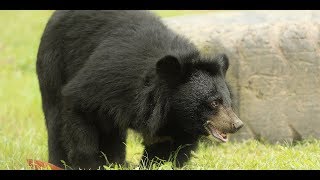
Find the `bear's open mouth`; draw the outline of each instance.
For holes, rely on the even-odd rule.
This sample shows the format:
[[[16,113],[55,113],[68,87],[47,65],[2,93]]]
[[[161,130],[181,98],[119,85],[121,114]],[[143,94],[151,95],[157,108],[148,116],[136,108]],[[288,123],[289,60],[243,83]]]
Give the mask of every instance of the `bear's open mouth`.
[[[205,126],[206,130],[214,137],[222,142],[227,142],[228,140],[227,134],[220,131],[211,124],[209,123],[208,122]]]

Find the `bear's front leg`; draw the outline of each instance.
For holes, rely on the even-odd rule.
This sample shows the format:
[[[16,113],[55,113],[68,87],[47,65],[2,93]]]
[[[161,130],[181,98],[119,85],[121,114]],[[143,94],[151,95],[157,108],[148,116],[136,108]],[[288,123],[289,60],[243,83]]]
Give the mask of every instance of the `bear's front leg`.
[[[85,117],[81,111],[77,110],[69,104],[64,103],[62,112],[62,117],[64,124],[62,131],[62,138],[64,146],[67,152],[68,162],[71,164],[66,164],[75,169],[81,168],[82,169],[97,169],[106,163],[102,153],[99,152],[99,147],[98,131],[91,120],[91,123],[90,120],[85,118]]]
[[[190,158],[191,151],[197,148],[197,138],[196,138],[188,136],[183,137],[177,137],[173,139],[168,139],[166,138],[163,142],[160,138],[160,141],[155,143],[149,144],[145,144],[145,150],[142,159],[140,163],[141,164],[148,167],[149,168],[152,162],[158,160],[156,159],[169,160],[173,160],[174,166],[178,167],[182,167]]]

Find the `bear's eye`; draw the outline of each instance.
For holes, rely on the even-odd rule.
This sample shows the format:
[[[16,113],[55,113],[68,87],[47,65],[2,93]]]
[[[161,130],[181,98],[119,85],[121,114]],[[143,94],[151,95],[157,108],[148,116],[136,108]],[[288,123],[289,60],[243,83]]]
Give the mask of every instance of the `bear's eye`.
[[[218,105],[218,101],[215,100],[210,103],[210,104],[212,108],[217,108],[219,104]]]

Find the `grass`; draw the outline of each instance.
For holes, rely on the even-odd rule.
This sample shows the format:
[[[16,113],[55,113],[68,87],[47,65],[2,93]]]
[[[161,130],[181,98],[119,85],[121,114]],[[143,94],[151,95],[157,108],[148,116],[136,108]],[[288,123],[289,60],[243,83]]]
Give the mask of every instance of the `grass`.
[[[29,158],[47,161],[47,136],[41,106],[40,95],[35,70],[35,59],[40,37],[46,23],[52,11],[0,11],[0,26],[3,27],[0,32],[0,145],[0,169],[29,169],[25,161]],[[204,139],[200,142],[199,149],[191,154],[193,155],[189,163],[181,169],[320,169],[320,140],[310,140],[304,141],[296,145],[272,145],[265,143],[258,142],[253,140],[235,143],[219,144]],[[127,160],[129,163],[129,169],[137,169],[139,160],[142,154],[143,148],[141,144],[142,140],[140,136],[131,131],[127,143]],[[154,11],[163,17],[193,13],[205,13],[208,11]],[[165,163],[150,169],[171,169],[171,162],[163,162]],[[122,167],[116,166],[111,169],[128,169]],[[107,170],[112,167],[106,167]]]

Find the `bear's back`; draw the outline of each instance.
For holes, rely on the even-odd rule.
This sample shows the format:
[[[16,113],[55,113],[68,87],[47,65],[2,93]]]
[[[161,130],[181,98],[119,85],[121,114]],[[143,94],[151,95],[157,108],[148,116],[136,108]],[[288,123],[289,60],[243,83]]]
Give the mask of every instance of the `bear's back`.
[[[93,55],[97,59],[102,59],[112,61],[112,66],[115,63],[123,64],[122,60],[126,60],[133,61],[137,59],[150,60],[149,57],[160,57],[168,47],[170,42],[174,38],[174,34],[163,25],[159,18],[147,11],[56,11],[50,19],[43,35],[41,45],[60,51],[61,57],[60,61],[61,65],[64,69],[65,81],[70,80],[83,66],[88,59]],[[126,66],[130,66],[130,62],[126,62]],[[128,59],[128,56],[133,57]],[[117,61],[113,62],[115,58]]]

